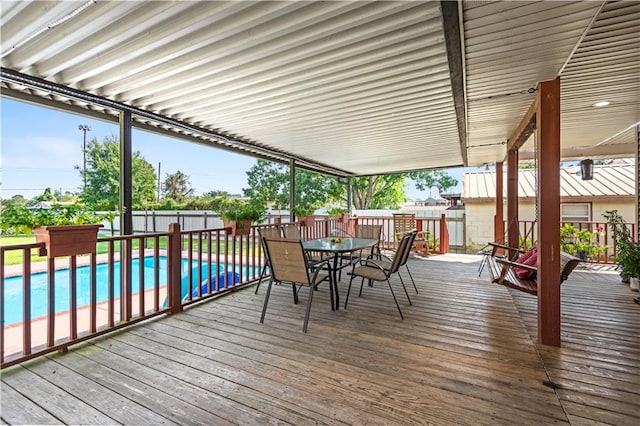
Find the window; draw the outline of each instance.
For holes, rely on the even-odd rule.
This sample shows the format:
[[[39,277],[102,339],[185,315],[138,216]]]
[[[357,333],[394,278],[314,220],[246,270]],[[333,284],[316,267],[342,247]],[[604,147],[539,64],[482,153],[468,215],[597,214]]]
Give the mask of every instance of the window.
[[[590,208],[590,204],[586,203],[572,203],[568,204],[561,204],[561,222],[567,222],[571,223],[576,222],[586,222],[590,221],[591,213]]]

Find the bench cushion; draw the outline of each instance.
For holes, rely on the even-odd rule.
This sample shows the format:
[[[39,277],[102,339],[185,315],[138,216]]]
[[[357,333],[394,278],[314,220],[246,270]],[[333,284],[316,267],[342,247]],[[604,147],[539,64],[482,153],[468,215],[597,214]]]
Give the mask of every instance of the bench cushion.
[[[533,247],[517,259],[516,262],[524,265],[533,266],[537,266],[537,247]],[[532,278],[537,272],[527,269],[515,267],[516,276],[521,279],[528,279]]]

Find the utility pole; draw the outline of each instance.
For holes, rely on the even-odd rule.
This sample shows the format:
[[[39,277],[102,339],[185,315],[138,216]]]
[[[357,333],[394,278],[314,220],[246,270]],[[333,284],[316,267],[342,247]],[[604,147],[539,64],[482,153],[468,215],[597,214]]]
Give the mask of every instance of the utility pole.
[[[86,138],[87,132],[91,130],[90,126],[86,125],[80,125],[79,124],[78,129],[83,132],[83,193],[86,189],[87,178],[86,171],[87,166],[86,159]]]
[[[161,169],[161,162],[159,162],[158,165],[158,174],[157,193],[157,201],[159,204],[160,198],[161,181],[160,177]]]

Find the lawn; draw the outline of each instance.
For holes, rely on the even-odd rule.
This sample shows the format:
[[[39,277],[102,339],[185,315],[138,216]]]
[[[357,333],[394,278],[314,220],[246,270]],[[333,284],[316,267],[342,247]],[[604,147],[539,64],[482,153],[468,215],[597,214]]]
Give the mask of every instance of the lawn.
[[[0,246],[29,244],[36,243],[35,236],[0,236]],[[6,252],[4,261],[5,265],[21,264],[23,255],[21,250],[12,250]],[[47,257],[38,256],[38,249],[31,249],[31,262],[45,261]],[[97,246],[97,254],[103,254],[108,252],[108,242],[100,242]],[[159,246],[161,250],[167,249],[167,237],[161,237],[159,240]],[[202,252],[208,252],[207,241],[202,241]],[[137,250],[139,246],[139,239],[133,239],[133,249]],[[192,248],[195,252],[199,249],[197,240],[193,240]],[[153,243],[151,239],[146,240],[147,248],[153,248]],[[115,250],[117,253],[120,249],[120,241],[115,241]],[[188,243],[185,239],[183,242],[183,250],[188,250]],[[221,241],[220,248],[222,254],[225,250],[225,244]],[[250,247],[243,246],[245,253],[250,253]],[[241,253],[239,244],[236,248],[236,253]],[[216,248],[214,243],[211,248],[215,252]]]

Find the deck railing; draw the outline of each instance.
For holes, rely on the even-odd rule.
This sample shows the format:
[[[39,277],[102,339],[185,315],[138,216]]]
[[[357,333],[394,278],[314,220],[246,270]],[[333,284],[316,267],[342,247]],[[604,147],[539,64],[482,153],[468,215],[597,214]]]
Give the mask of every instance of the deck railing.
[[[593,240],[590,242],[594,245],[603,249],[599,254],[591,256],[583,260],[593,263],[612,264],[617,264],[616,249],[612,230],[607,222],[587,221],[575,221],[573,222],[561,222],[560,226],[570,225],[574,227],[578,230],[587,230],[593,233]],[[537,235],[537,229],[538,225],[536,221],[519,221],[519,233],[522,237],[522,245],[525,249],[531,246]],[[636,225],[633,223],[625,223],[632,235],[637,235],[636,230]]]
[[[70,346],[159,315],[179,312],[185,306],[235,290],[258,280],[262,271],[264,260],[257,229],[278,224],[254,225],[248,235],[232,236],[229,228],[222,228],[182,231],[179,224],[173,223],[167,232],[97,238],[96,253],[64,257],[40,259],[37,254],[44,244],[34,243],[0,247],[0,320],[3,326],[0,330],[0,367],[4,368],[54,351],[67,350]],[[345,222],[330,218],[318,219],[313,226],[302,228],[304,239],[338,235],[353,235],[357,223],[383,224],[382,249],[394,249],[393,222],[391,217],[358,217]],[[446,252],[446,220],[442,219],[417,219],[418,230],[428,232],[434,252]],[[19,253],[20,263],[8,265],[5,259],[13,253]]]

